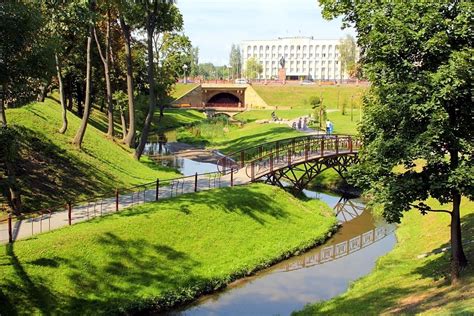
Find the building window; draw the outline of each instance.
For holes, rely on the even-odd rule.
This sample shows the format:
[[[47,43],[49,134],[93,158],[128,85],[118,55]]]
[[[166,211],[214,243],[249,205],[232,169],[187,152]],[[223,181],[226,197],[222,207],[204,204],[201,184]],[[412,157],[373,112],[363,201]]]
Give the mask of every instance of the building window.
[[[302,49],[301,48],[300,45],[297,45],[297,49],[298,51]]]
[[[309,55],[309,58],[312,58],[313,56],[313,54],[311,52]]]
[[[296,72],[299,72],[299,68],[296,68]]]
[[[322,57],[325,58],[326,56],[325,52],[324,54],[323,52]]]
[[[294,51],[294,47],[295,46],[291,45],[290,50],[293,51]]]

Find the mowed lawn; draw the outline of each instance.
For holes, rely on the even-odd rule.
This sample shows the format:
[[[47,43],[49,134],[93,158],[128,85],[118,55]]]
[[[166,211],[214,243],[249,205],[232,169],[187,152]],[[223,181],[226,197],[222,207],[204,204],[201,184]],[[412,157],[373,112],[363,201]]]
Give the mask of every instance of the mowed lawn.
[[[474,202],[463,197],[461,208],[463,237],[465,244],[464,249],[470,263],[467,269],[462,272],[462,280],[459,285],[451,286],[448,277],[450,269],[450,251],[441,251],[444,247],[449,247],[449,228],[450,218],[448,214],[440,213],[433,213],[423,216],[417,211],[411,211],[405,214],[401,224],[397,231],[398,244],[394,250],[378,260],[375,270],[367,276],[354,283],[346,293],[329,301],[310,305],[294,315],[368,315],[391,314],[460,315],[474,315]],[[451,206],[440,206],[434,199],[427,202],[433,207],[446,209]]]
[[[286,138],[303,136],[304,134],[291,128],[285,124],[261,124],[253,122],[244,124],[241,126],[231,124],[227,125],[219,123],[213,123],[205,122],[191,127],[182,128],[178,130],[178,141],[189,143],[200,144],[212,149],[218,149],[224,153],[228,154],[239,150],[277,140]]]
[[[309,100],[311,97],[316,96],[321,98],[328,109],[339,109],[344,101],[347,103],[349,109],[351,102],[351,98],[355,108],[357,108],[360,102],[364,92],[369,88],[364,85],[358,85],[320,86],[316,84],[304,86],[294,85],[275,86],[255,85],[253,86],[257,93],[266,101],[268,105],[279,107],[283,109],[310,109]]]
[[[249,186],[228,188],[188,195],[135,207],[119,213],[43,234],[31,239],[4,246],[0,254],[0,303],[2,314],[55,314],[86,315],[136,311],[143,308],[160,308],[191,300],[201,293],[221,288],[236,278],[247,275],[276,261],[315,244],[324,241],[337,222],[328,205],[316,200],[302,201],[278,188],[261,184],[254,184]]]

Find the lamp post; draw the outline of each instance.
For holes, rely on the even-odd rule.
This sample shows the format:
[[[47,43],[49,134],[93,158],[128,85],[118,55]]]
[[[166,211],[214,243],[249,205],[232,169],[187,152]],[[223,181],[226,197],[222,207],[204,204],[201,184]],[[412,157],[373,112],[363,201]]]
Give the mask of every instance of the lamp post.
[[[184,77],[184,84],[188,83],[187,82],[186,76],[186,72],[188,68],[189,67],[185,64],[183,65]]]

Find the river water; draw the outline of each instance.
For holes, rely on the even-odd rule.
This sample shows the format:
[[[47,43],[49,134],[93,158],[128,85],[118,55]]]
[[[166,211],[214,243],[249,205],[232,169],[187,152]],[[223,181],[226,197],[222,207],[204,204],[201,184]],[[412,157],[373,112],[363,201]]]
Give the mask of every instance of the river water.
[[[335,235],[323,245],[310,250],[301,255],[290,258],[256,274],[256,275],[235,281],[224,290],[214,294],[204,296],[193,304],[168,313],[168,315],[289,315],[293,311],[301,309],[307,304],[329,299],[345,292],[353,281],[369,273],[374,268],[376,260],[391,250],[396,245],[396,238],[394,234],[395,226],[374,217],[369,210],[365,209],[363,202],[357,199],[348,199],[338,196],[317,192],[305,191],[307,196],[323,200],[334,209],[336,215],[342,226]]]
[[[395,226],[373,216],[370,210],[366,209],[362,200],[347,198],[341,196],[305,190],[306,196],[324,201],[333,209],[341,225],[340,229],[325,243],[302,254],[283,261],[257,273],[253,276],[237,280],[221,291],[202,297],[192,304],[166,313],[168,315],[289,315],[293,311],[301,309],[307,304],[329,299],[345,292],[353,281],[369,273],[374,268],[376,260],[391,250],[396,245]],[[191,175],[195,173],[215,172],[217,169],[215,164],[175,156],[172,149],[175,139],[170,134],[164,139],[159,139],[147,144],[147,152],[155,156],[158,163],[178,168],[184,175]]]

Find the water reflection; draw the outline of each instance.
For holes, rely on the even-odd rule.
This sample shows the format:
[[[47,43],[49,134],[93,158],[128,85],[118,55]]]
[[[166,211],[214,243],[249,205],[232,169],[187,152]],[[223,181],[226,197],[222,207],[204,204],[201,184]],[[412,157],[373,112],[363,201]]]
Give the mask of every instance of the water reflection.
[[[321,199],[332,207],[343,225],[336,234],[323,245],[313,249],[301,255],[282,262],[254,276],[238,280],[232,284],[224,291],[204,297],[193,305],[181,311],[171,312],[175,315],[289,315],[292,311],[300,309],[306,304],[322,300],[326,300],[345,292],[351,282],[369,273],[373,268],[377,259],[392,249],[397,241],[393,233],[395,227],[379,220],[375,220],[370,211],[364,210],[362,201],[357,199],[347,199],[318,192],[304,191],[308,196]]]
[[[158,164],[164,166],[178,169],[184,176],[188,176],[193,175],[197,172],[199,174],[213,172],[217,171],[217,164],[206,161],[198,161],[176,155],[176,152],[180,150],[193,148],[191,146],[186,144],[180,143],[176,141],[176,131],[171,131],[163,134],[152,135],[149,139],[149,142],[145,145],[144,154],[149,156]]]

